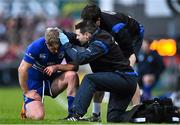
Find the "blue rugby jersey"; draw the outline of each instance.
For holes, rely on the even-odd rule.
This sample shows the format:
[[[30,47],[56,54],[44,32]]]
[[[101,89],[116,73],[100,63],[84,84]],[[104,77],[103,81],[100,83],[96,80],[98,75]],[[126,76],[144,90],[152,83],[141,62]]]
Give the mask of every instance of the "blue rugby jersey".
[[[56,64],[60,64],[64,58],[66,59],[66,60],[67,62],[70,61],[68,57],[66,55],[66,58],[65,57],[65,53],[62,47],[59,48],[59,52],[55,54],[52,54],[47,47],[45,41],[45,37],[42,37],[34,41],[28,46],[23,59],[27,62],[33,65],[28,71],[28,78],[33,80],[37,80],[48,79],[48,76],[44,74],[43,73],[43,69],[44,71],[45,67]]]

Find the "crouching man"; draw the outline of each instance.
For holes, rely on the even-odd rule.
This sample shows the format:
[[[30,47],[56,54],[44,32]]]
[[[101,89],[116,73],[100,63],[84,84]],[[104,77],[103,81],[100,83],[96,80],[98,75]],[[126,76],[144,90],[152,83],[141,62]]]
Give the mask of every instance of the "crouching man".
[[[64,47],[65,51],[77,64],[81,65],[89,63],[93,73],[85,75],[77,92],[77,94],[74,100],[72,109],[74,114],[70,118],[66,119],[72,121],[81,120],[81,117],[85,115],[90,104],[94,93],[97,91],[106,91],[110,92],[110,97],[108,105],[107,118],[107,122],[121,122],[123,121],[121,116],[124,114],[135,92],[137,84],[137,75],[134,71],[130,65],[129,59],[128,59],[123,55],[122,51],[111,35],[105,31],[98,28],[94,22],[84,20],[75,26],[76,32],[76,37],[80,42],[82,46],[80,49],[72,43],[69,42],[69,38],[64,34],[60,35],[60,39],[61,43]]]
[[[78,68],[68,57],[65,53],[60,42],[59,38],[60,30],[57,28],[48,28],[45,32],[45,37],[42,37],[32,42],[27,48],[23,59],[18,69],[19,77],[19,83],[22,90],[23,91],[24,101],[23,107],[21,113],[21,117],[23,118],[27,118],[36,120],[40,120],[44,119],[45,113],[44,107],[43,100],[44,95],[51,96],[53,99],[67,88],[68,108],[68,115],[72,115],[71,106],[72,108],[72,103],[76,94],[76,91],[79,85],[79,80],[78,76],[76,72]],[[65,57],[67,64],[60,64]]]

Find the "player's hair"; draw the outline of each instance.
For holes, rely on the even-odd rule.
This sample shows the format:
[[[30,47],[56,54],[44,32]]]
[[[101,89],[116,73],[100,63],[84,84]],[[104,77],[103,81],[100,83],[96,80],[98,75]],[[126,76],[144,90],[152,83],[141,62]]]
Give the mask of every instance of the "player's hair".
[[[47,28],[45,32],[45,37],[46,43],[51,44],[51,45],[60,43],[59,36],[60,31],[59,33],[60,30],[57,28]]]
[[[92,34],[96,31],[97,27],[97,25],[93,22],[89,20],[90,21],[86,20],[84,20],[79,23],[75,25],[75,29],[78,30],[76,29],[80,29],[80,31],[83,35],[85,32],[88,32]]]
[[[81,13],[81,18],[84,20],[90,20],[94,22],[96,22],[100,17],[101,19],[101,10],[97,5],[93,4],[89,4],[85,6]]]

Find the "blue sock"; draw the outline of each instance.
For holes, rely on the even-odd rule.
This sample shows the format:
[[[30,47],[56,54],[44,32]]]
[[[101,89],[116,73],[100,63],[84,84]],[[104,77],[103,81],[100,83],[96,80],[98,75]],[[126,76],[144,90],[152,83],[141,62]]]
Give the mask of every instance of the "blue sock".
[[[144,84],[143,89],[145,95],[149,98],[151,97],[151,91],[152,87],[153,86],[149,85]]]
[[[73,114],[72,108],[72,104],[74,100],[74,97],[73,96],[69,96],[67,97],[68,101],[68,112],[69,116],[71,114]]]

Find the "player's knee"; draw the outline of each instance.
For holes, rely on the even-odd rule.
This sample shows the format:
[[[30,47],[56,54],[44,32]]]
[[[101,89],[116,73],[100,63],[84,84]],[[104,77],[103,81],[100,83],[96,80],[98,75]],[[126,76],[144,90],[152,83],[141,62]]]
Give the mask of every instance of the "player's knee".
[[[83,78],[83,82],[84,80],[86,84],[87,82],[89,85],[94,87],[95,85],[94,80],[95,82],[94,75],[90,74],[89,74],[85,75],[85,77]]]
[[[45,115],[44,111],[38,110],[31,110],[26,113],[27,118],[35,120],[43,120]]]
[[[37,112],[31,116],[31,119],[36,120],[43,120],[45,115],[44,112]]]
[[[68,80],[77,79],[78,77],[77,73],[73,71],[70,71],[66,72],[66,77]]]
[[[87,81],[93,81],[93,75],[92,74],[88,74],[86,75],[85,75],[83,79]]]
[[[89,75],[85,75],[81,83],[81,87],[82,86],[86,88],[90,88],[89,89],[94,92],[96,91],[96,85],[94,81],[94,79],[93,79],[91,74],[87,74]]]

